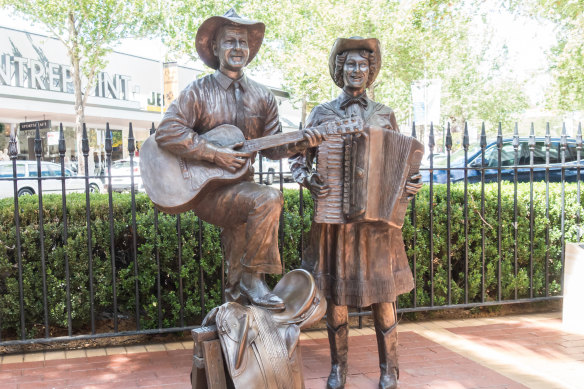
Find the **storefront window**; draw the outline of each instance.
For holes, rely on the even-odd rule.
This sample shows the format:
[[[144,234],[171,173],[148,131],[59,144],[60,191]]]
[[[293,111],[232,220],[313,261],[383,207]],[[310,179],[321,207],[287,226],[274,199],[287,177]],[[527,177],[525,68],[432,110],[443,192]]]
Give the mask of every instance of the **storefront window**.
[[[6,123],[0,123],[0,161],[9,159],[8,150],[8,146],[10,138],[10,125]]]

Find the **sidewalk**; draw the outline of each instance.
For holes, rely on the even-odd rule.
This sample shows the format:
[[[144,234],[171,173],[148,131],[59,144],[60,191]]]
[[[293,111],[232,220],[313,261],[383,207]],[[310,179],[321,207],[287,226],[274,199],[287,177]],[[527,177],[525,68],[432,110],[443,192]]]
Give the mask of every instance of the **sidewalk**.
[[[584,388],[584,333],[576,334],[563,331],[561,325],[561,312],[479,319],[439,321],[399,324],[400,389],[413,388],[459,389],[464,388],[572,388]],[[68,351],[63,351],[3,356],[0,361],[0,389],[51,388],[100,389],[128,388],[173,388],[188,389],[192,355],[192,342],[178,342],[165,344]],[[346,388],[358,389],[377,388],[378,374],[377,347],[373,328],[350,329],[349,373]],[[331,366],[326,331],[306,331],[301,338],[304,376],[307,389],[323,389]]]

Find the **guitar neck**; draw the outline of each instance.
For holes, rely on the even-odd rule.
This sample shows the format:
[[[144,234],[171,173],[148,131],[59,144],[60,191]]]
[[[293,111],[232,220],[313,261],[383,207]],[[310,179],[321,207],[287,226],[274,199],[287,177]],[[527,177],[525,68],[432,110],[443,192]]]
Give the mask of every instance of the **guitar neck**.
[[[342,122],[330,122],[324,123],[318,126],[308,128],[296,131],[271,135],[255,139],[246,140],[243,146],[237,151],[250,152],[255,152],[300,141],[303,139],[305,131],[309,129],[315,131],[317,131],[324,135],[342,133],[346,133],[347,134],[362,131],[363,123],[360,118],[353,118],[349,119],[346,119]]]
[[[296,131],[271,135],[260,138],[248,140],[245,141],[244,144],[238,151],[247,152],[255,152],[263,150],[270,148],[284,145],[297,142],[303,139],[304,134],[304,130],[299,130],[301,131]]]

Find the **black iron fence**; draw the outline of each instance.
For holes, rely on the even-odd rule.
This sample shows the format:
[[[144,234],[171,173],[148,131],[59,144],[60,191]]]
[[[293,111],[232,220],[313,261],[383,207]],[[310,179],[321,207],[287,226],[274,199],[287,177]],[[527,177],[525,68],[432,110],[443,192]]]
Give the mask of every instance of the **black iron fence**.
[[[178,332],[195,327],[209,309],[223,300],[224,269],[217,229],[205,223],[190,212],[175,216],[166,215],[153,208],[146,196],[136,191],[138,175],[132,168],[129,174],[129,195],[114,194],[112,182],[112,134],[107,125],[105,144],[107,170],[104,177],[91,176],[88,171],[89,143],[85,126],[82,135],[83,175],[71,176],[64,165],[66,148],[62,127],[59,141],[60,171],[51,176],[41,160],[42,147],[38,128],[36,133],[34,166],[20,171],[15,136],[10,139],[10,174],[0,174],[0,188],[11,186],[11,196],[1,201],[0,229],[0,346],[126,335]],[[512,137],[504,139],[500,125],[495,142],[488,143],[484,125],[477,148],[471,147],[467,127],[461,135],[461,150],[453,152],[453,138],[449,125],[446,130],[443,155],[436,155],[434,129],[430,126],[428,142],[429,155],[421,170],[424,187],[412,203],[403,231],[415,283],[412,293],[399,297],[399,311],[408,312],[550,300],[562,297],[565,242],[581,240],[581,167],[582,135],[580,125],[575,138],[568,138],[564,127],[561,137],[551,137],[548,125],[544,137],[536,137],[532,126],[529,137],[520,137],[516,127]],[[312,214],[312,200],[303,189],[283,190],[289,170],[279,161],[279,188],[285,192],[285,207],[280,223],[280,247],[285,271],[300,265]],[[128,142],[130,166],[134,164],[135,140],[130,123]],[[59,180],[58,196],[47,196],[42,187]],[[82,194],[68,194],[73,183],[82,180]],[[257,176],[263,184],[266,173],[261,157]],[[23,181],[31,186],[23,190]],[[34,192],[36,196],[21,197]]]

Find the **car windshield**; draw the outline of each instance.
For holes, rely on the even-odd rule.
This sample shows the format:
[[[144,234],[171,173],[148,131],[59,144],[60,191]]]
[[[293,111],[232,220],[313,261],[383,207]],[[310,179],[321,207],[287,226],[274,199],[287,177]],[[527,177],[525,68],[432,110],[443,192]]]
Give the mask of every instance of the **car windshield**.
[[[130,161],[128,160],[119,160],[121,161],[117,161],[112,164],[112,168],[118,169],[121,168],[129,168],[130,166]],[[134,166],[136,163],[137,162],[134,162]]]
[[[451,156],[450,160],[452,165],[455,161],[464,160],[464,149],[462,148],[452,153],[451,152]],[[447,167],[447,159],[445,155],[435,159],[433,166],[435,167]],[[469,147],[467,154],[469,158],[476,152],[480,151],[480,147],[477,145]]]

